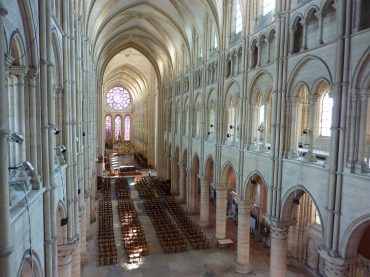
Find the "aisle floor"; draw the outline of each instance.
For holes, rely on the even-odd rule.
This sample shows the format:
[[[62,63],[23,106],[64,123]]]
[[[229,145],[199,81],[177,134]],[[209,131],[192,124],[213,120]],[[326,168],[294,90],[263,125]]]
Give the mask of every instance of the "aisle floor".
[[[218,277],[219,276],[269,276],[269,249],[264,247],[262,243],[251,240],[251,246],[250,253],[253,270],[250,274],[246,275],[239,274],[235,272],[236,251],[236,245],[232,248],[220,249],[216,248],[215,243],[211,241],[211,248],[206,250],[193,250],[188,246],[188,251],[174,254],[166,254],[162,251],[150,219],[147,215],[135,188],[131,188],[132,196],[140,218],[149,246],[149,255],[144,258],[141,264],[133,265],[126,264],[126,258],[124,254],[119,236],[119,226],[118,217],[115,212],[114,220],[116,243],[118,249],[119,259],[119,263],[115,265],[105,266],[98,266],[96,260],[96,241],[93,239],[89,240],[87,244],[89,260],[89,264],[82,268],[82,277],[105,277],[124,276],[143,277],[192,276]],[[214,237],[215,219],[215,207],[210,205],[210,226],[204,230],[209,238]],[[288,267],[287,277],[308,277],[315,276],[302,269]],[[227,237],[236,242],[237,225],[228,219],[227,228]],[[97,233],[97,222],[92,225],[93,238]],[[117,200],[113,199],[113,209],[117,209]],[[196,222],[200,216],[194,216],[192,218]]]

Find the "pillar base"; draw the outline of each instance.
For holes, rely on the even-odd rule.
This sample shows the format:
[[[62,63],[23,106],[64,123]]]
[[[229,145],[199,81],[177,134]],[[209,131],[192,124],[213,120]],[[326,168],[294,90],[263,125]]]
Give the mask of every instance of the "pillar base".
[[[235,270],[237,273],[246,274],[251,273],[253,271],[253,267],[252,267],[251,263],[245,264],[236,263],[236,267]]]
[[[299,156],[297,152],[298,151],[292,150],[288,153],[288,157],[291,158],[298,158]]]
[[[258,150],[260,152],[269,152],[270,150],[264,145],[259,145]]]
[[[84,265],[82,266],[89,264],[89,261],[87,253],[82,253],[81,256],[81,265]]]
[[[316,162],[317,160],[316,155],[311,152],[307,152],[303,158],[303,161],[306,162]]]
[[[91,231],[87,231],[86,238],[86,240],[89,240],[93,238],[93,235]]]
[[[199,226],[203,228],[205,228],[209,226],[209,221],[199,221]]]
[[[181,203],[181,204],[185,203],[185,197],[176,196],[178,197],[176,197],[177,202]]]

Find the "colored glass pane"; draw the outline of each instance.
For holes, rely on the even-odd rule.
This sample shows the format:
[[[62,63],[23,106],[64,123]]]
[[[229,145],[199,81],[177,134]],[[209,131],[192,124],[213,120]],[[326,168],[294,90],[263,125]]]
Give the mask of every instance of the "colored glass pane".
[[[121,132],[122,120],[120,116],[116,116],[115,119],[115,138],[117,141],[120,137]]]
[[[127,107],[130,103],[130,96],[129,94],[124,88],[120,87],[115,87],[108,91],[106,98],[106,101],[109,106],[115,110],[121,110]]]
[[[125,133],[124,140],[130,140],[130,116],[127,115],[125,118]]]
[[[109,138],[110,138],[111,134],[112,120],[111,116],[107,115],[105,119],[106,131],[106,137]]]

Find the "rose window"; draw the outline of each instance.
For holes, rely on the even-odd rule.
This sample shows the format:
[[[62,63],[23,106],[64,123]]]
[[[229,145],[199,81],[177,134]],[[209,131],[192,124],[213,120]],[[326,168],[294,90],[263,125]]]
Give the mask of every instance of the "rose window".
[[[124,88],[120,87],[114,87],[107,93],[106,100],[108,105],[115,110],[121,110],[127,107],[130,103],[130,96],[129,94]]]

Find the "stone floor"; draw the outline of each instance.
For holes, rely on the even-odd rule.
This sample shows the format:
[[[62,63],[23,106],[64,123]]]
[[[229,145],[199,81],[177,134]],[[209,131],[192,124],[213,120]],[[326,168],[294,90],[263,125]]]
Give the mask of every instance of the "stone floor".
[[[117,265],[105,266],[98,266],[96,260],[96,241],[93,239],[89,241],[87,245],[89,257],[89,264],[82,268],[82,277],[99,277],[130,276],[145,277],[158,276],[162,277],[173,276],[203,276],[207,277],[226,276],[243,276],[235,272],[236,251],[236,245],[232,248],[222,249],[216,248],[215,243],[211,243],[211,248],[207,250],[192,250],[189,244],[187,252],[172,254],[165,254],[161,248],[150,220],[146,213],[141,201],[138,197],[137,192],[134,187],[131,187],[132,196],[140,218],[149,246],[149,255],[143,259],[142,263],[135,265],[130,265],[126,263],[125,253],[121,246],[120,231],[117,208],[117,201],[114,197],[112,198],[113,208],[114,229],[119,258],[119,262]],[[253,272],[245,276],[269,276],[269,249],[264,247],[261,243],[251,240],[251,246],[250,253]],[[214,237],[215,213],[215,207],[210,204],[210,226],[204,230],[209,238]],[[314,276],[302,269],[288,267],[287,277],[309,277]],[[227,237],[232,239],[236,244],[237,226],[232,220],[228,220],[227,227]],[[93,223],[92,228],[94,236],[97,231],[97,223]],[[193,216],[195,222],[200,216]]]

